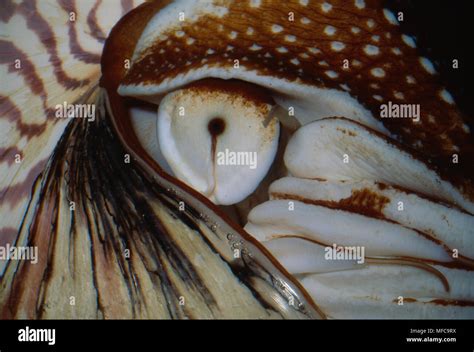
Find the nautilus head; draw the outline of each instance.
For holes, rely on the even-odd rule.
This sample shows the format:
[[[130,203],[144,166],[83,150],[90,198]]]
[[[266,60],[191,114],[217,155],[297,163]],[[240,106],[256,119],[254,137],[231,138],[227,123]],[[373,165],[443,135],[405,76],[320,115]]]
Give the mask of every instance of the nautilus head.
[[[0,102],[1,113],[19,131],[5,155],[16,154],[14,144],[42,153],[40,165],[27,160],[7,170],[8,180],[21,173],[22,186],[6,183],[0,208],[12,217],[2,220],[4,243],[38,247],[38,262],[9,260],[2,267],[0,306],[4,317],[267,318],[472,318],[474,314],[474,174],[472,168],[474,145],[467,119],[441,81],[432,61],[420,55],[413,38],[403,33],[395,15],[380,1],[177,0],[147,2],[135,7],[123,0],[115,18],[102,9],[109,2],[37,2],[10,3],[0,21],[7,27],[33,31],[37,37],[59,38],[41,47],[39,57],[7,40],[0,41],[0,50],[10,53],[1,63],[11,65],[15,57],[25,57],[26,71],[8,69],[10,87]],[[67,102],[94,106],[94,119],[51,118]],[[23,95],[14,92],[24,84],[33,98],[30,111]],[[42,123],[27,121],[34,113],[45,117]],[[69,21],[67,26],[56,26],[45,20]],[[81,304],[70,305],[71,296]]]

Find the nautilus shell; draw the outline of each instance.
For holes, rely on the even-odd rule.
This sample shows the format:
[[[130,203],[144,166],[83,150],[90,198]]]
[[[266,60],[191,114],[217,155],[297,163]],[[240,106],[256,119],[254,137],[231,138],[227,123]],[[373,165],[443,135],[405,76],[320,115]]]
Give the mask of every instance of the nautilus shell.
[[[441,81],[432,62],[419,54],[415,40],[401,31],[396,15],[387,9],[382,1],[302,0],[287,1],[267,0],[137,1],[3,0],[0,15],[1,124],[0,145],[0,312],[2,318],[337,318],[474,318],[474,142],[468,120]]]

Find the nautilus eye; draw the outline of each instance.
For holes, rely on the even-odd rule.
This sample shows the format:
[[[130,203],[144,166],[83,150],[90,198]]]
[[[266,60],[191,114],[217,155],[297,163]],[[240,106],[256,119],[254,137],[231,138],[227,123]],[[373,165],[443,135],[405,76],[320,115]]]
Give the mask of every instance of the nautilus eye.
[[[269,98],[262,94],[251,93],[256,90],[248,85],[224,83],[223,87],[196,86],[175,91],[167,95],[160,101],[157,120],[157,136],[160,148],[174,175],[216,203],[225,205],[237,203],[245,198],[255,190],[273,162],[278,147],[279,127],[278,121],[272,114],[272,105]]]

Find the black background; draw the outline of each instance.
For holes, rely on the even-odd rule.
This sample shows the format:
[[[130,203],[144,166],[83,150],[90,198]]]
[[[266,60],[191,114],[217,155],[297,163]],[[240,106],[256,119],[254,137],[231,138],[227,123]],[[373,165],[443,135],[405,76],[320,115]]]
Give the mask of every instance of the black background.
[[[471,129],[474,130],[474,90],[473,49],[474,41],[473,37],[474,31],[474,1],[464,0],[386,0],[386,7],[390,9],[396,14],[401,10],[404,15],[404,21],[400,23],[403,32],[415,37],[420,54],[429,58],[433,61],[440,75],[441,80],[452,95],[462,111],[467,115]],[[452,59],[459,59],[459,69],[452,69]]]
[[[291,351],[341,352],[370,351],[382,352],[387,351],[465,351],[472,352],[474,348],[474,336],[472,332],[472,321],[461,321],[407,320],[401,321],[387,320],[383,321],[369,320],[362,321],[346,320],[312,321],[252,321],[248,320],[234,321],[155,321],[151,320],[119,321],[0,321],[0,352],[19,351],[128,351],[206,351],[210,350],[251,352],[256,351],[270,351],[271,347],[285,348]],[[434,334],[430,337],[456,337],[457,343],[406,343],[406,337],[421,337],[409,332],[413,329],[441,328],[456,329],[456,334]],[[56,328],[56,345],[50,346],[44,342],[18,342],[18,330],[26,327],[34,328]]]

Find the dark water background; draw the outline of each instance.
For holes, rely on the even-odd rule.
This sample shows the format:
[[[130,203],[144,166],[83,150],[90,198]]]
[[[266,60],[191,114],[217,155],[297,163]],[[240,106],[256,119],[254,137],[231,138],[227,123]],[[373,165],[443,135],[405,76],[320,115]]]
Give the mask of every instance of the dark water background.
[[[474,45],[474,1],[466,0],[386,0],[386,7],[390,9],[396,14],[401,10],[404,14],[404,20],[401,25],[404,32],[415,37],[420,53],[433,61],[447,89],[451,93],[463,112],[468,116],[471,130],[474,130],[474,71],[473,67],[474,63],[473,57]],[[452,59],[459,59],[459,69],[452,69]]]

